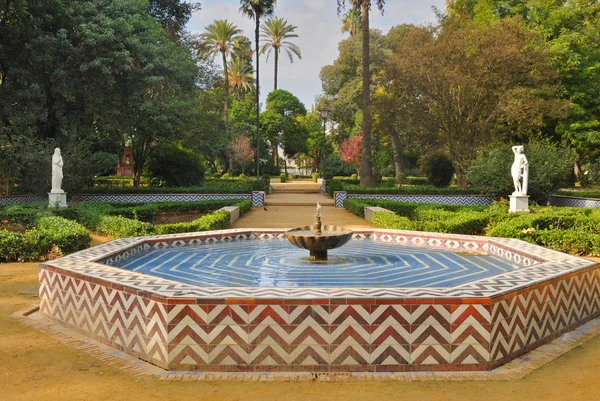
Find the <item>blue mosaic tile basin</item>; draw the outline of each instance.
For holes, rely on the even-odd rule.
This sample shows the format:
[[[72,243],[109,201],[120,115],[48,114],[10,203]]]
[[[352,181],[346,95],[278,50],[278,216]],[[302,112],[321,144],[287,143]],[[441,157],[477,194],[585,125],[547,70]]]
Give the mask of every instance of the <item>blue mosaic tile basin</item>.
[[[226,243],[211,243],[153,249],[147,249],[127,258],[122,259],[113,265],[123,269],[203,287],[402,287],[449,287],[514,270],[520,267],[503,258],[492,255],[458,253],[444,250],[369,241],[352,240],[345,246],[330,252],[330,260],[315,262],[309,260],[308,252],[283,241],[234,241]]]

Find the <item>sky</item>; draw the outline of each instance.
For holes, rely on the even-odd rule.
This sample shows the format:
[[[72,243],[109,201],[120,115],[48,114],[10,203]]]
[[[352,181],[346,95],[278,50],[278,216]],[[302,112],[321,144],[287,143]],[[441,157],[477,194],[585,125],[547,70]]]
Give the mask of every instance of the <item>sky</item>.
[[[341,19],[337,14],[337,0],[278,0],[274,16],[282,17],[297,28],[295,32],[299,37],[292,40],[301,48],[302,58],[291,63],[285,52],[279,54],[278,89],[286,89],[295,95],[310,109],[315,102],[315,97],[322,93],[321,83],[319,73],[322,67],[332,63],[338,56],[338,43],[349,35],[340,33]],[[436,22],[432,6],[443,9],[445,0],[386,0],[383,16],[376,8],[371,9],[370,28],[380,29],[385,33],[393,26],[404,23],[410,23],[418,25]],[[202,33],[207,25],[217,19],[226,19],[235,23],[254,44],[254,21],[242,16],[239,10],[239,0],[201,0],[201,10],[194,13],[186,27],[193,33]],[[273,90],[273,53],[267,62],[265,55],[261,55],[260,70],[261,102],[264,103],[267,94]]]

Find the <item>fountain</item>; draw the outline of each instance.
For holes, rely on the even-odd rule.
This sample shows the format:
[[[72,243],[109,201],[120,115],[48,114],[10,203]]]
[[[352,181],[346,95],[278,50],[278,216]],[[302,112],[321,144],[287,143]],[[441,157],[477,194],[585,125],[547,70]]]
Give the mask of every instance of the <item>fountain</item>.
[[[352,231],[339,226],[327,225],[322,225],[321,220],[321,206],[317,202],[317,212],[315,216],[315,224],[311,226],[306,226],[295,228],[284,233],[289,242],[298,247],[309,250],[311,261],[324,261],[328,259],[328,250],[338,248],[346,244],[352,237]]]

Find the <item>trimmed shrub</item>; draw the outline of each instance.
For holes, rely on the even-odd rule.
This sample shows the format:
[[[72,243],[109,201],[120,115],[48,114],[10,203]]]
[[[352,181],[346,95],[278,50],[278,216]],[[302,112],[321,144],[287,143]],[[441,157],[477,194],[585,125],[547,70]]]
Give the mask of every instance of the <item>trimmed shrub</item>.
[[[357,174],[352,174],[350,178],[354,180],[357,180],[358,178]]]
[[[154,181],[160,183],[161,186],[167,186],[174,187],[199,185],[204,181],[205,167],[201,156],[192,151],[176,144],[162,146],[156,149],[150,156],[145,166],[148,176]]]
[[[334,194],[334,192],[338,191],[342,191],[344,190],[344,186],[342,182],[338,180],[332,179],[334,180],[327,181],[326,184],[326,189],[328,193],[332,198]]]
[[[403,184],[408,185],[416,185],[420,186],[427,185],[428,181],[426,177],[405,177]]]
[[[245,174],[241,173],[243,174],[241,174],[237,177],[241,180],[245,180],[247,178]]]
[[[415,223],[406,217],[397,215],[393,213],[385,212],[374,212],[373,215],[372,222],[375,227],[379,228],[383,228],[403,230],[415,230]]]
[[[201,217],[191,222],[178,223],[174,224],[167,224],[155,226],[155,234],[169,234],[189,232],[194,232],[216,230],[225,229],[230,227],[230,213],[223,211],[219,211],[212,214]]]
[[[405,186],[401,187],[389,186],[380,186],[372,187],[357,185],[348,185],[344,184],[342,190],[354,194],[380,194],[413,195],[481,195],[483,191],[476,189],[441,188],[437,188],[432,186]]]
[[[29,260],[30,258],[24,257],[26,247],[24,237],[22,234],[5,230],[0,230],[0,262],[8,262]]]
[[[454,168],[451,161],[444,153],[438,152],[426,156],[419,160],[418,164],[421,172],[425,174],[427,178],[427,182],[437,188],[444,188],[450,185],[454,172]]]
[[[319,177],[319,174],[315,172],[316,173],[312,173],[311,175],[313,182],[315,182],[316,183]]]
[[[37,204],[17,205],[10,205],[0,208],[0,221],[6,221],[12,224],[21,224],[26,227],[34,227],[40,217],[51,216],[52,212],[48,210],[47,203],[35,203]]]
[[[149,235],[154,232],[153,227],[150,223],[143,222],[121,216],[102,216],[95,230],[100,234],[109,236],[113,238],[117,238],[141,236]]]
[[[281,173],[279,176],[280,180],[280,182],[285,183],[287,181],[287,177],[285,173]]]
[[[230,180],[232,178],[230,174],[228,173],[223,174],[221,177],[223,180]]]
[[[87,248],[90,242],[90,236],[86,229],[81,225],[74,221],[56,216],[41,217],[38,221],[38,225],[35,230],[40,231],[42,236],[45,236],[51,244],[57,247],[63,255],[75,252]],[[26,232],[26,239],[29,232]]]

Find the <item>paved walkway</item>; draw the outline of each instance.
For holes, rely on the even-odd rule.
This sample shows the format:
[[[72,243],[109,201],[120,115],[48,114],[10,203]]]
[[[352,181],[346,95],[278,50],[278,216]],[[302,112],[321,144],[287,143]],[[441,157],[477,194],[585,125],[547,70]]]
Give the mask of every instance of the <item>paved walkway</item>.
[[[312,192],[321,186],[310,181],[271,184],[274,192],[266,197],[266,208],[254,208],[248,213],[243,216],[232,225],[233,228],[291,228],[313,224],[317,202],[323,207],[321,212],[323,224],[343,226],[349,228],[366,228],[373,227],[367,220],[358,217],[341,208],[335,208],[333,200],[326,195]]]

